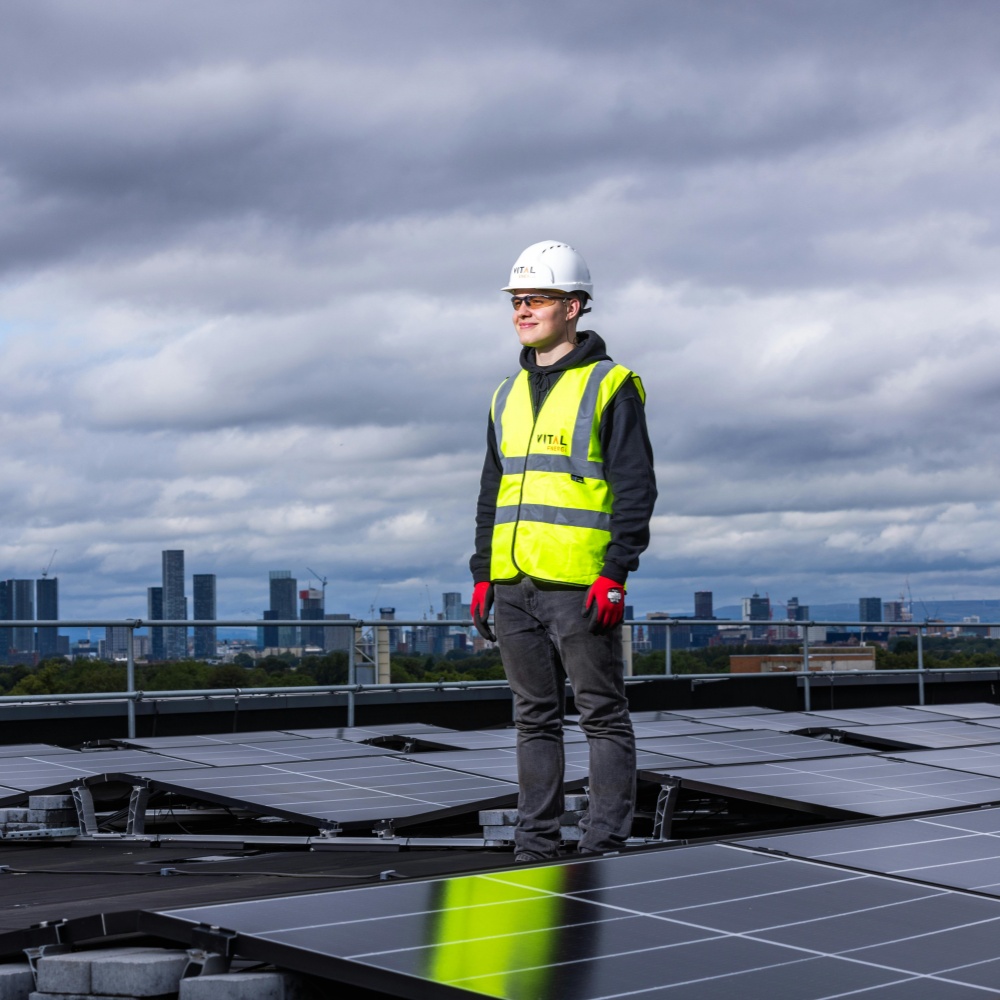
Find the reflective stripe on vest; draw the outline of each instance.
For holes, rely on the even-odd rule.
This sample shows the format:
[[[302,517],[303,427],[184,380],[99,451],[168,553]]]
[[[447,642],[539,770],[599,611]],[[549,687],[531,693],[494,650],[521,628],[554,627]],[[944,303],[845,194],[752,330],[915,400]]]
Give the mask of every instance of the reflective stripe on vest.
[[[601,416],[617,391],[631,377],[644,400],[641,380],[626,368],[608,360],[563,372],[547,395],[537,415],[533,413],[528,372],[524,371],[503,383],[495,394],[491,412],[502,466],[492,541],[491,580],[508,580],[523,574],[542,580],[588,586],[600,573],[610,535],[613,495],[605,478],[599,434]]]

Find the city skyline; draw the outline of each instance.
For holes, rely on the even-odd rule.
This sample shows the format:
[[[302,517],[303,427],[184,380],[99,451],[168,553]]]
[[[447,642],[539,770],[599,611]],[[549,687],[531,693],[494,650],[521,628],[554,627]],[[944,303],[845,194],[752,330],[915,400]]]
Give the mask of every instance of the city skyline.
[[[327,605],[361,613],[385,603],[418,617],[431,594],[466,591],[489,395],[517,366],[518,345],[501,288],[520,249],[540,239],[564,239],[581,250],[595,278],[592,324],[616,359],[642,376],[660,489],[650,548],[629,584],[636,607],[686,609],[692,591],[710,587],[725,604],[765,591],[818,604],[861,593],[893,600],[910,582],[915,600],[1000,594],[995,432],[1000,414],[995,181],[1000,98],[994,63],[1000,32],[995,3],[934,0],[676,3],[476,4],[242,4],[221,0],[201,17],[179,17],[168,4],[15,4],[5,17],[0,85],[0,368],[0,573],[33,580],[55,552],[64,613],[83,618],[141,615],[163,550],[186,550],[219,579],[219,613],[232,617],[260,611],[260,575],[284,567],[305,585],[309,566],[328,577]],[[526,61],[511,58],[510,24],[533,23]],[[547,95],[545,123],[524,116],[526,92]]]

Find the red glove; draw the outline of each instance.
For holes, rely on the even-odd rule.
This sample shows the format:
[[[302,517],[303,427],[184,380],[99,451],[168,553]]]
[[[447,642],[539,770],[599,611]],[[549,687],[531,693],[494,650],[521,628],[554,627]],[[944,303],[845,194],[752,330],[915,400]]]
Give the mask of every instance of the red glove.
[[[610,631],[620,625],[624,618],[624,600],[625,590],[624,585],[600,575],[587,592],[583,614],[591,617],[590,631],[595,634],[603,634]]]
[[[496,636],[489,626],[487,621],[493,602],[493,585],[488,581],[475,583],[470,609],[474,625],[483,638],[491,642],[496,642]]]

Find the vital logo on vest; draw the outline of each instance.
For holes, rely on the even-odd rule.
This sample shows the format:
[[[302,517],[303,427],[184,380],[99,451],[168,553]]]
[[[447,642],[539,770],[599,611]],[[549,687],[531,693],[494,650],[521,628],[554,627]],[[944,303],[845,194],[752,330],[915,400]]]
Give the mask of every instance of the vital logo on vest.
[[[568,442],[564,433],[556,434],[537,433],[535,437],[536,444],[546,445],[546,450],[564,452],[568,447]]]

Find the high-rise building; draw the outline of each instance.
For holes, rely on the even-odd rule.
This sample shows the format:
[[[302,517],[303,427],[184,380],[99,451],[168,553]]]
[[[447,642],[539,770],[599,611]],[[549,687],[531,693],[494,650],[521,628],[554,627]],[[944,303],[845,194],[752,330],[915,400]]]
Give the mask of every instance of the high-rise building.
[[[147,592],[147,620],[152,621],[163,620],[163,587],[148,587]],[[164,635],[164,629],[159,627],[150,627],[150,642],[149,659],[153,661],[161,661],[165,658]]]
[[[890,623],[903,623],[912,621],[912,613],[908,608],[906,602],[902,600],[896,601],[886,601],[882,603],[883,617],[883,621]]]
[[[770,621],[771,613],[769,597],[761,597],[756,591],[751,597],[742,599],[742,620],[747,621]],[[768,626],[754,626],[751,630],[751,637],[756,638],[762,638],[767,636]]]
[[[875,597],[859,598],[859,621],[866,622],[882,622],[882,603],[881,598]]]
[[[270,611],[274,614],[271,620],[294,620],[298,618],[296,606],[297,582],[287,569],[269,572]],[[278,647],[287,649],[298,645],[297,638],[298,629],[294,626],[279,626],[277,630]]]
[[[193,619],[204,621],[213,621],[217,618],[216,595],[216,574],[194,574],[192,579],[193,583]],[[214,659],[217,655],[217,630],[214,626],[194,626],[194,658],[201,660]]]
[[[58,577],[44,577],[35,581],[37,617],[39,621],[48,620],[57,620],[59,616],[58,607]],[[37,632],[37,649],[40,659],[57,656],[59,647],[57,627],[38,627]]]
[[[325,634],[324,647],[327,652],[349,652],[353,641],[353,628],[349,626],[335,626],[325,625],[324,630]],[[325,614],[324,620],[328,622],[333,621],[347,621],[351,619],[351,615],[346,613]]]
[[[0,622],[13,620],[13,600],[12,589],[7,580],[0,580]],[[8,627],[0,627],[0,663],[7,663],[7,655],[11,650],[13,643],[12,629]]]
[[[184,587],[184,550],[163,550],[162,555],[163,595],[163,620],[187,620],[187,602]],[[187,657],[187,628],[179,626],[164,628],[164,658],[168,660],[179,660]]]
[[[300,618],[304,621],[322,621],[325,613],[324,604],[324,593],[321,589],[310,588],[299,592],[301,604]],[[304,625],[301,629],[301,641],[303,646],[317,647],[321,650],[325,649],[325,628],[321,625]]]
[[[12,605],[12,620],[30,621],[35,619],[34,598],[34,581],[21,579],[8,581],[13,596]],[[21,653],[34,653],[35,649],[34,626],[20,626],[12,628],[12,647],[14,652]]]
[[[714,618],[713,602],[713,592],[709,591],[700,591],[694,593],[694,618],[701,620],[711,619]]]
[[[127,659],[130,628],[123,626],[107,626],[103,649],[102,658],[110,661]]]

